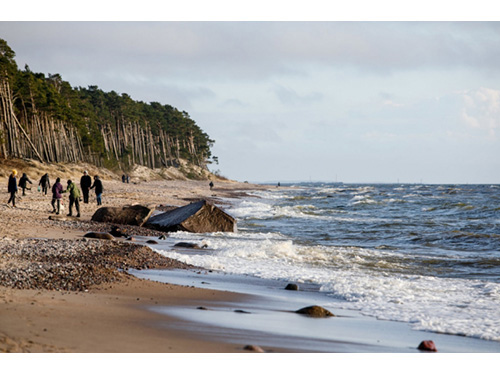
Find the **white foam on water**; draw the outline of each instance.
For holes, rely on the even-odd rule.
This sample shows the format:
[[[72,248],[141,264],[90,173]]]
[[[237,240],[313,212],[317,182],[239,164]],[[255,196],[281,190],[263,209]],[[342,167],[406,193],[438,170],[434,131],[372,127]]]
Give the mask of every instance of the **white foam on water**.
[[[438,257],[432,248],[429,252],[419,251],[419,255],[395,251],[379,249],[375,250],[358,247],[322,246],[306,246],[295,243],[293,239],[279,233],[255,233],[241,225],[238,233],[193,234],[181,232],[170,234],[167,240],[153,246],[164,255],[197,266],[233,274],[257,276],[266,279],[319,284],[321,291],[331,297],[330,308],[354,309],[379,319],[407,322],[415,329],[469,336],[483,339],[500,341],[500,287],[498,283],[467,279],[414,275],[419,270],[410,270],[412,261],[445,261],[453,262],[454,256],[459,260],[467,256],[463,252],[455,253],[450,251]],[[396,221],[395,217],[385,218],[358,213],[335,212],[335,205],[325,211],[317,208],[323,203],[309,199],[315,196],[301,191],[275,190],[255,192],[256,198],[246,197],[242,200],[230,201],[234,204],[225,211],[240,220],[253,219],[257,221],[283,217],[305,219],[294,225],[317,225],[312,219],[317,220],[364,222]],[[334,194],[338,192],[348,196],[348,205],[377,203],[373,198],[375,188],[370,185],[356,188],[321,188],[321,193]],[[174,243],[181,241],[195,242],[208,248],[201,250],[170,250]],[[383,198],[380,203],[395,205],[404,201],[389,193],[390,199]],[[399,198],[415,197],[419,186],[415,186],[411,194],[400,193]],[[420,207],[418,211],[430,211],[440,208],[429,206]],[[443,196],[425,196],[437,203]],[[393,189],[401,192],[407,189],[402,187]],[[446,185],[438,190],[450,190]],[[308,199],[302,199],[297,195],[303,195]]]
[[[288,282],[311,283],[320,285],[322,292],[332,296],[331,304],[326,307],[358,310],[364,314],[381,319],[408,322],[414,329],[469,336],[483,339],[500,341],[500,288],[499,284],[462,279],[440,278],[425,276],[412,276],[384,271],[384,267],[392,271],[398,267],[405,268],[405,256],[388,251],[372,250],[353,247],[300,246],[284,236],[274,233],[254,233],[246,232],[234,233],[194,234],[179,232],[170,235],[169,241],[188,241],[207,245],[209,249],[192,252],[164,250],[159,246],[155,246],[162,255],[204,268],[234,274],[249,275],[272,280],[284,280]]]

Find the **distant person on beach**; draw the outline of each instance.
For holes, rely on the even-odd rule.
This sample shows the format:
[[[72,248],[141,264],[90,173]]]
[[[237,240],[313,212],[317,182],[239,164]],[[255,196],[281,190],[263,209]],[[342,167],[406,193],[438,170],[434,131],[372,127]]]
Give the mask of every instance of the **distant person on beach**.
[[[103,186],[102,182],[99,177],[100,176],[95,176],[94,178],[94,182],[92,186],[89,188],[91,189],[95,188],[95,192],[98,206],[102,205],[102,200]]]
[[[77,213],[76,217],[80,217],[80,204],[79,206],[80,191],[75,183],[72,182],[72,180],[68,180],[67,183],[67,189],[62,192],[63,193],[69,192],[69,212],[66,216],[72,216],[72,209],[74,203]]]
[[[122,176],[122,183],[125,183],[126,181],[126,177],[124,173]]]
[[[52,199],[51,204],[53,208],[53,209],[52,213],[56,213],[58,215],[60,214],[61,204],[60,199],[61,201],[63,189],[62,183],[61,185],[60,180],[59,176],[56,180],[56,182],[52,187]],[[57,202],[57,210],[55,205]]]
[[[32,183],[25,172],[23,174],[19,181],[19,187],[22,188],[22,195],[24,196],[26,195],[25,192],[26,189],[30,190],[32,189],[27,187],[27,183],[33,184]]]
[[[129,183],[130,183],[130,177],[128,174],[126,177],[126,182]]]
[[[47,195],[48,190],[51,186],[50,187],[50,182],[48,172],[41,177],[41,178],[39,182],[39,186],[41,186],[41,189],[44,194]]]
[[[210,190],[213,190],[214,184],[211,180],[209,186],[210,186]]]
[[[10,193],[10,197],[7,204],[11,203],[12,201],[12,207],[16,207],[15,203],[15,199],[18,188],[17,181],[17,170],[14,169],[9,177],[8,184],[8,192]]]
[[[92,184],[92,180],[87,171],[85,170],[83,173],[83,175],[80,180],[80,184],[82,191],[83,195],[84,203],[89,203],[89,191]]]

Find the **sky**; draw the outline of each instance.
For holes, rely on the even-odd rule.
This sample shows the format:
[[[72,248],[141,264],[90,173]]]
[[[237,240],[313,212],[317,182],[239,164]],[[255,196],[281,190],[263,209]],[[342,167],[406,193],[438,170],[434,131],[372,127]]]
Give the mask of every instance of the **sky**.
[[[0,20],[0,35],[16,53],[16,62],[22,70],[26,63],[33,72],[58,73],[74,87],[96,85],[103,90],[126,93],[136,100],[169,104],[185,112],[216,142],[211,152],[220,160],[209,168],[233,180],[256,182],[322,181],[354,183],[500,183],[500,22],[490,22],[358,21],[216,21],[96,21],[36,22],[32,19],[19,22],[15,19]]]

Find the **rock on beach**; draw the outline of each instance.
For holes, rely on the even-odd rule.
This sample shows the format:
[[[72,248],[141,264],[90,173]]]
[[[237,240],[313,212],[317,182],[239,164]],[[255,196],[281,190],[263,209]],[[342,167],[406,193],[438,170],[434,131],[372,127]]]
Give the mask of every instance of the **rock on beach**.
[[[116,207],[101,207],[94,213],[91,220],[99,222],[105,222],[119,224],[142,226],[150,217],[154,211],[154,207],[148,207],[141,205],[128,205],[130,206]]]
[[[329,311],[320,306],[314,305],[315,306],[311,306],[305,307],[294,312],[305,315],[311,317],[315,318],[334,317],[335,315]]]
[[[204,200],[203,200],[160,214],[150,217],[148,221],[143,226],[165,232],[184,231],[196,233],[217,232],[236,232],[236,220],[232,217],[217,207]]]

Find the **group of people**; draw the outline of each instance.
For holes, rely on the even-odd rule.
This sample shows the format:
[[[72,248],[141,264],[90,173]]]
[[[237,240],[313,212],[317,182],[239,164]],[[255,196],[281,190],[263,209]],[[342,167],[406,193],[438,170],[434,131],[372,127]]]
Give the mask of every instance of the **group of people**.
[[[74,205],[77,213],[76,217],[80,217],[80,202],[81,198],[80,194],[83,193],[83,199],[84,203],[89,203],[89,194],[90,190],[95,188],[96,199],[98,206],[102,205],[103,184],[98,176],[94,176],[94,183],[86,170],[80,180],[81,192],[76,184],[71,180],[67,180],[67,187],[65,190],[61,183],[61,179],[58,177],[52,187],[52,199],[51,204],[53,209],[52,213],[60,214],[62,194],[69,193],[69,211],[68,216],[72,216],[72,210]],[[32,189],[27,187],[27,183],[32,184],[25,172],[17,184],[17,170],[14,169],[9,177],[8,186],[8,191],[10,194],[8,204],[12,203],[12,207],[16,207],[16,195],[20,187],[23,192],[22,194],[24,197],[26,189],[30,190]],[[51,188],[48,174],[47,173],[42,176],[38,185],[38,190],[47,195],[49,189]]]

